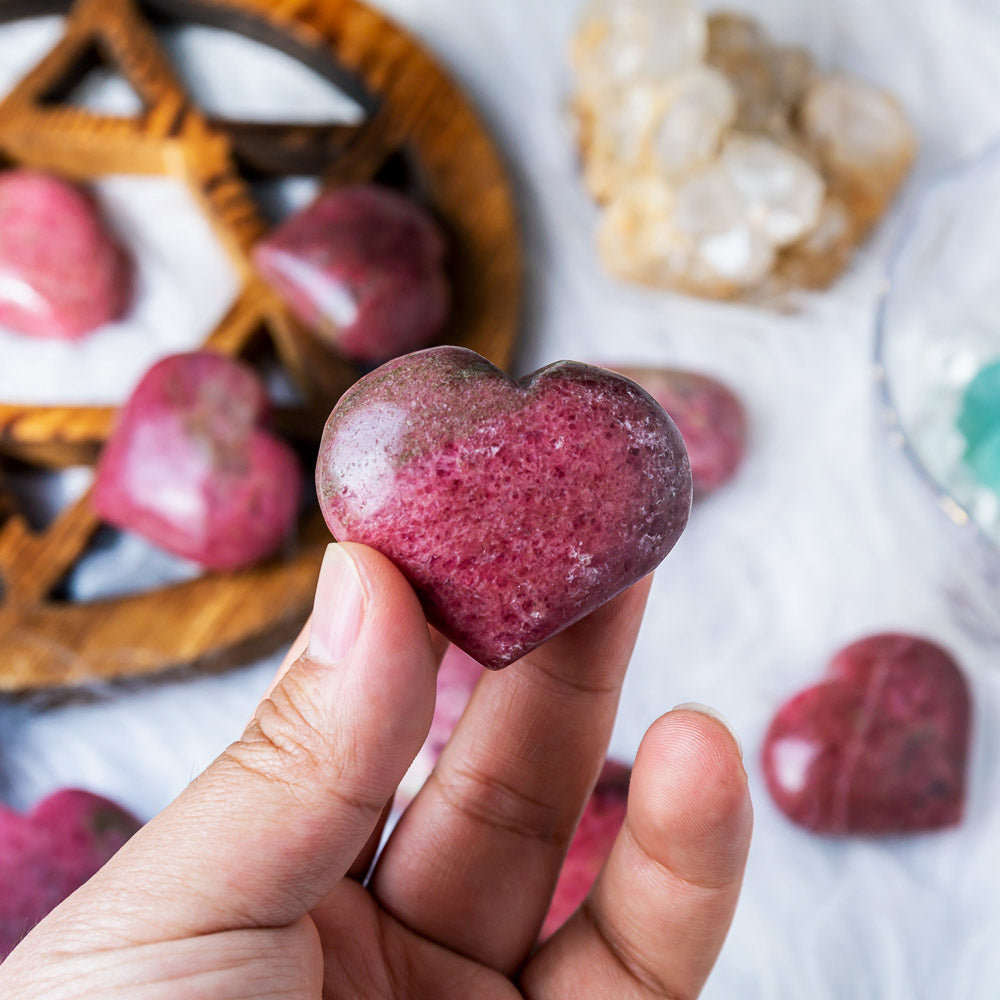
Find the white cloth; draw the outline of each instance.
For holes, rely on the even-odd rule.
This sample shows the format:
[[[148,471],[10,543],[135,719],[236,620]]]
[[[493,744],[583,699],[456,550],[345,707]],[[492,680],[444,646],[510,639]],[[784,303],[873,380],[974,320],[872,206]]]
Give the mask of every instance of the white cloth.
[[[953,617],[941,584],[936,541],[904,516],[907,483],[896,478],[874,414],[870,359],[873,313],[895,212],[833,290],[806,298],[801,310],[789,315],[690,300],[621,285],[602,274],[591,245],[596,213],[581,187],[565,107],[570,82],[564,52],[577,12],[574,0],[383,0],[383,6],[412,28],[452,67],[504,144],[517,184],[527,246],[528,298],[518,368],[524,372],[557,358],[689,366],[721,377],[742,395],[750,411],[753,442],[737,481],[695,508],[688,531],[659,572],[623,698],[611,751],[630,759],[648,723],[676,703],[698,699],[720,708],[742,735],[758,819],[743,898],[727,944],[704,995],[712,1000],[979,1000],[1000,994],[1000,750],[998,648],[964,630]],[[953,832],[878,841],[820,839],[794,827],[777,814],[764,788],[757,758],[770,715],[793,691],[818,680],[830,655],[846,641],[882,629],[913,630],[952,648],[967,671],[976,701],[967,819]],[[79,785],[110,795],[147,817],[160,808],[239,731],[269,677],[273,661],[228,674],[101,692],[93,703],[45,706],[29,700],[0,702],[0,762],[6,799],[22,808],[58,786]],[[911,191],[936,169],[979,148],[1000,131],[1000,7],[995,0],[845,0],[808,5],[792,0],[761,0],[753,9],[778,39],[806,44],[824,64],[862,74],[898,94],[917,125],[922,147]]]

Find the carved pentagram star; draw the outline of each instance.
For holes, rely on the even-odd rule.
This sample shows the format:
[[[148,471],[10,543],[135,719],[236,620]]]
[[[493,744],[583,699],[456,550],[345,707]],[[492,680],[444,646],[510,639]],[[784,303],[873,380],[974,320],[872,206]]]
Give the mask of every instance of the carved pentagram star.
[[[61,39],[0,103],[0,152],[14,161],[84,181],[114,173],[171,175],[188,184],[229,254],[244,285],[236,303],[211,336],[207,346],[238,355],[262,323],[270,334],[282,361],[310,399],[320,403],[336,397],[357,374],[332,353],[311,343],[255,278],[249,254],[266,227],[254,198],[239,169],[240,158],[258,171],[277,174],[330,172],[328,180],[367,179],[392,151],[396,141],[375,113],[358,125],[234,122],[207,119],[183,88],[153,29],[133,0],[79,0],[72,8]],[[134,117],[115,117],[66,103],[64,99],[99,59],[117,70],[142,101],[142,112]]]
[[[299,384],[312,416],[325,412],[359,373],[303,329],[254,273],[249,254],[266,227],[244,172],[277,176],[317,172],[326,186],[369,180],[401,148],[415,165],[424,195],[451,234],[454,305],[446,340],[475,349],[503,368],[508,365],[518,323],[521,259],[511,191],[497,151],[464,96],[424,49],[392,23],[357,0],[82,0],[0,0],[0,22],[34,14],[69,13],[61,39],[0,103],[0,164],[21,164],[84,181],[113,173],[161,174],[180,179],[192,191],[234,263],[242,284],[236,301],[205,343],[207,347],[233,356],[241,354],[261,330],[270,337],[280,361]],[[50,594],[80,558],[99,523],[85,495],[37,533],[13,506],[0,498],[0,689],[15,690],[146,673],[195,662],[221,662],[282,638],[306,615],[327,535],[316,510],[300,525],[299,548],[293,557],[224,576],[209,576],[155,591],[86,605],[54,601]],[[187,94],[160,44],[151,20],[161,16],[231,29],[285,51],[342,87],[366,112],[358,125],[237,122],[208,117]],[[0,403],[0,454],[55,467],[93,461],[112,424],[113,407],[22,406]],[[130,84],[143,105],[136,117],[110,117],[66,101],[95,62],[109,64]]]

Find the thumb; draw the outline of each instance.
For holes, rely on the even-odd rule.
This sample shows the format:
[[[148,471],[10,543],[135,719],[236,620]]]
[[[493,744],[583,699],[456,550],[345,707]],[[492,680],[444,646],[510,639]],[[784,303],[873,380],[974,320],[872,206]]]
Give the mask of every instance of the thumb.
[[[247,927],[274,927],[292,924],[322,900],[344,876],[376,827],[383,809],[427,736],[434,705],[436,660],[421,607],[407,581],[385,557],[361,545],[329,545],[319,579],[307,650],[294,661],[262,703],[240,740],[229,747],[174,803],[136,835],[84,892],[106,892],[114,882],[119,915],[125,907],[131,939],[149,941]]]

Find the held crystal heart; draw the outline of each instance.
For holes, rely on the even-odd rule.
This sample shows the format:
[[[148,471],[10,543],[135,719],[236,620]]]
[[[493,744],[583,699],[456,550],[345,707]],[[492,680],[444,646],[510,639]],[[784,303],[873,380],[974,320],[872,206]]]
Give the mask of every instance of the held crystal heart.
[[[317,493],[327,523],[337,540],[360,542],[381,550],[401,569],[413,585],[432,624],[484,666],[499,670],[602,604],[654,569],[674,545],[689,517],[692,490],[690,466],[680,433],[658,404],[642,389],[619,374],[573,362],[558,362],[516,382],[470,350],[442,346],[395,359],[360,380],[342,398],[327,421],[317,467]]]
[[[792,697],[771,721],[763,749],[763,768],[769,790],[777,806],[793,821],[813,831],[828,834],[892,834],[944,828],[959,823],[963,811],[970,722],[970,698],[965,679],[951,656],[937,645],[922,639],[898,634],[881,634],[862,639],[841,650],[830,663],[827,680]]]

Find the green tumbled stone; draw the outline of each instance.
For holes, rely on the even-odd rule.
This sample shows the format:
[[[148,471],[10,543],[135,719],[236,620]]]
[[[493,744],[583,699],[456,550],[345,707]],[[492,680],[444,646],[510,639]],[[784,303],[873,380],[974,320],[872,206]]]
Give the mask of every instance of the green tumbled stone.
[[[1000,359],[982,368],[969,384],[963,397],[962,406],[957,422],[959,428],[966,440],[965,460],[977,477],[985,486],[1000,492]]]

